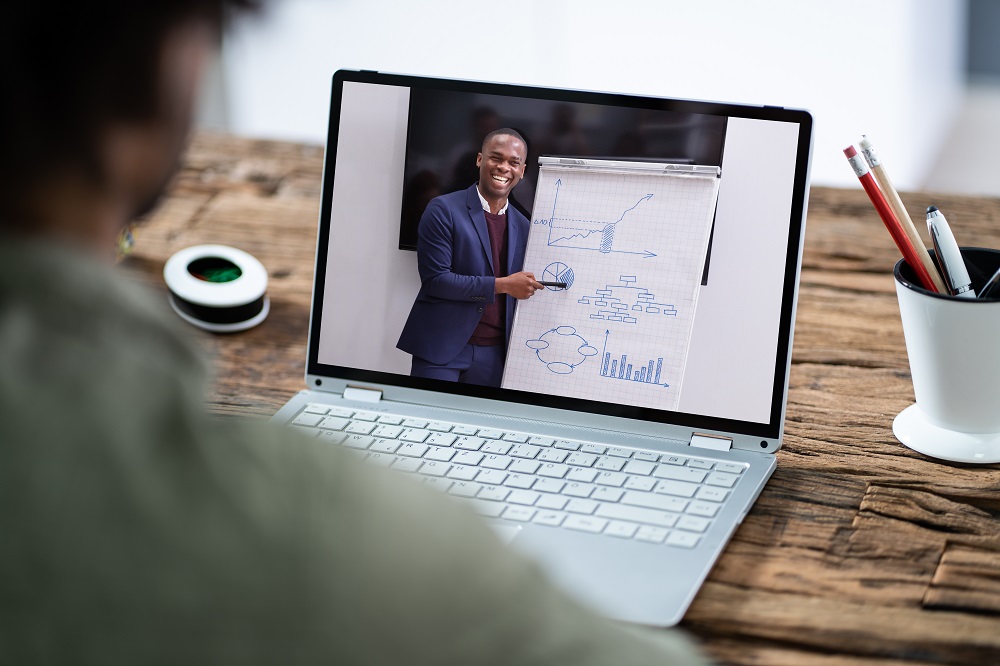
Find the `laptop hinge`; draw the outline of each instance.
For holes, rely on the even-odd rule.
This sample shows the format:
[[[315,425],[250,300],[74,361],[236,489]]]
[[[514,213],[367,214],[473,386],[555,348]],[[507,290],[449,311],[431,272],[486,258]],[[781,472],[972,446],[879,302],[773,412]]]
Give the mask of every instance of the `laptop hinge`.
[[[370,403],[376,403],[380,401],[382,396],[382,391],[373,389],[349,386],[344,389],[343,398],[347,400],[351,400]]]
[[[710,435],[694,433],[689,441],[690,446],[707,449],[721,451],[729,451],[732,447],[733,441],[731,438],[715,435]]]

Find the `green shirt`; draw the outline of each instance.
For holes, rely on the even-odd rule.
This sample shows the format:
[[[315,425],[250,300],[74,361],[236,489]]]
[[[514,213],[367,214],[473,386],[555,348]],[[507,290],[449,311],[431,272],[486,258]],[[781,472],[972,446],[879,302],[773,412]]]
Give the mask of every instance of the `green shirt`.
[[[679,632],[638,630],[596,617],[553,588],[534,565],[501,544],[466,508],[401,476],[369,466],[347,452],[266,423],[210,417],[204,409],[205,367],[177,320],[159,301],[106,267],[64,248],[0,238],[0,664],[57,664],[628,664],[703,663]]]

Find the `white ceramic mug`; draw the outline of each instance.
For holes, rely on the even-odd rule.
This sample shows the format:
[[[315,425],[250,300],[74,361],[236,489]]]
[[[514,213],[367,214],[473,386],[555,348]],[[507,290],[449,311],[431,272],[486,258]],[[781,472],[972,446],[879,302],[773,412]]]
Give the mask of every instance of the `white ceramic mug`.
[[[1000,459],[1000,299],[985,300],[960,298],[934,293],[920,287],[913,272],[903,259],[894,268],[896,288],[916,403],[898,416],[893,431],[905,445],[932,456],[970,462],[993,462]],[[1000,264],[1000,251],[975,248],[961,248],[974,287],[977,294]]]

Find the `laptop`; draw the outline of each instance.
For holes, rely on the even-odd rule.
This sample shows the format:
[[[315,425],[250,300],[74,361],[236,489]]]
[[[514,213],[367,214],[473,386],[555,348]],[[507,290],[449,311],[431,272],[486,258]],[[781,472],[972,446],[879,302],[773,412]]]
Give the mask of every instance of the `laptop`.
[[[569,594],[607,617],[654,626],[676,625],[776,467],[775,452],[781,448],[808,190],[813,119],[803,110],[342,70],[333,76],[306,371],[306,385],[273,418],[420,480],[478,511],[512,547],[534,559]],[[433,378],[415,370],[414,357],[397,346],[407,319],[421,295],[420,262],[430,243],[420,221],[436,197],[474,196],[480,173],[476,162],[485,134],[499,128],[513,129],[527,147],[524,175],[508,196],[508,270],[529,272],[550,286],[512,304],[499,349],[503,378],[493,383]],[[471,207],[455,224],[481,225],[483,262],[489,251],[483,218]]]

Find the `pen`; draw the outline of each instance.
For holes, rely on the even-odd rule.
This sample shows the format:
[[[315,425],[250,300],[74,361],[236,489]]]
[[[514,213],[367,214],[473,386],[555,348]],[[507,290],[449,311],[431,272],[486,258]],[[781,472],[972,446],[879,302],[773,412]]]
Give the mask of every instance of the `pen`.
[[[852,167],[894,241],[905,260],[914,271],[922,287],[933,292],[938,292],[933,280],[927,270],[917,257],[916,251],[879,189],[865,161],[853,145],[847,147],[844,151]]]
[[[958,245],[950,228],[944,216],[937,207],[932,205],[927,208],[927,225],[935,250],[940,270],[951,295],[966,298],[977,298],[971,287],[971,281]]]
[[[907,237],[914,248],[916,255],[930,276],[938,293],[948,293],[948,289],[933,263],[915,227],[876,152],[873,144],[867,136],[863,135],[859,147],[876,181]]]
[[[998,284],[1000,284],[1000,269],[998,269],[989,279],[979,293],[977,298],[984,299],[991,298],[993,292]]]
[[[565,282],[537,281],[542,285],[546,287],[552,287],[564,289],[567,288],[567,283]]]

